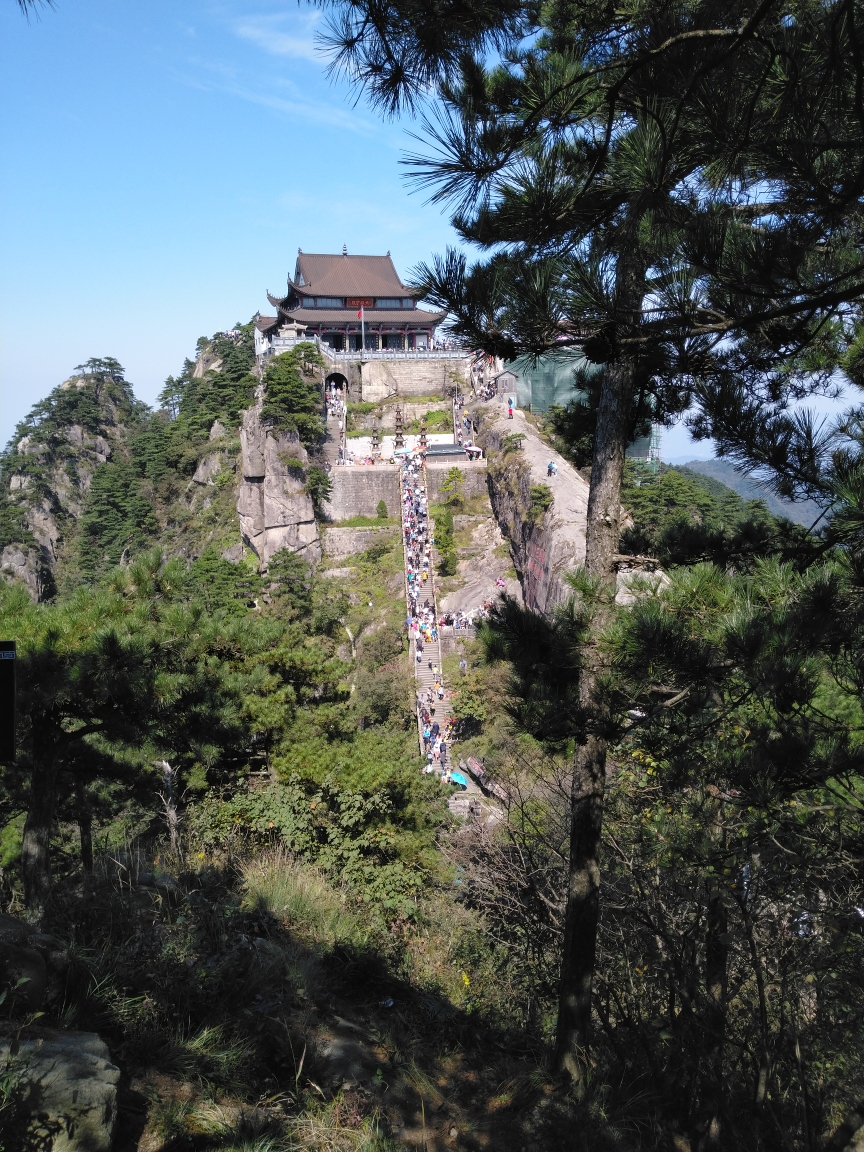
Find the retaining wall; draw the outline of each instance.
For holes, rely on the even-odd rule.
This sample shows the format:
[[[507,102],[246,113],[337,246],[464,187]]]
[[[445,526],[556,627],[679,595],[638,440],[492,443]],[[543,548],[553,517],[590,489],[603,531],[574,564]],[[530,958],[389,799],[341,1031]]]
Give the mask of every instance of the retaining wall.
[[[321,538],[324,555],[328,560],[340,560],[348,556],[365,551],[383,537],[392,540],[398,536],[399,530],[396,526],[386,525],[380,527],[351,528],[339,527],[324,527]]]
[[[323,508],[328,520],[338,522],[360,515],[377,516],[378,502],[383,499],[390,516],[400,516],[399,466],[389,464],[334,467],[330,474],[333,484],[330,500]],[[427,465],[427,481],[429,496],[433,502],[438,501],[442,485],[450,468],[457,465],[465,478],[464,495],[468,497],[487,491],[486,461],[471,462],[466,459],[455,458],[445,463]]]
[[[360,372],[363,401],[380,401],[392,396],[427,396],[434,395],[447,396],[453,386],[452,374],[457,373],[464,384],[468,381],[469,361],[464,358],[449,359],[373,361],[363,363]]]
[[[458,466],[463,475],[464,479],[463,496],[468,497],[487,491],[487,466],[485,460],[472,462],[465,458],[461,460],[455,458],[445,463],[427,464],[426,470],[428,491],[430,500],[434,502],[438,500],[442,485],[451,467]]]
[[[399,466],[382,464],[371,466],[335,466],[330,474],[333,484],[331,496],[324,508],[327,518],[333,521],[348,520],[357,515],[376,516],[379,501],[383,499],[389,515],[397,516],[400,512]]]

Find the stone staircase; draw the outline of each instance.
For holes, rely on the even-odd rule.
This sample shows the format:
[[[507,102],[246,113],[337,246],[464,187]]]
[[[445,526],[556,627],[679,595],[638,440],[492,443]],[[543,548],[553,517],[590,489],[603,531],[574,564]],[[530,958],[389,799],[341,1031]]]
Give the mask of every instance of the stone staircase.
[[[433,702],[427,705],[430,711],[435,710],[434,718],[443,728],[450,714],[445,701],[439,701],[434,694],[434,684],[436,680],[443,682],[442,652],[440,638],[430,643],[424,643],[420,664],[416,658],[417,654],[415,644],[411,642],[409,653],[414,672],[417,701],[426,700],[427,692],[433,691]],[[420,594],[419,603],[428,600],[433,609],[434,619],[438,620],[434,567],[430,564],[428,582]],[[408,595],[407,570],[409,562],[408,551],[403,525],[402,530],[405,578],[406,617],[410,612],[410,599]],[[419,475],[419,484],[422,494],[428,499],[425,507],[429,507],[425,465]],[[404,508],[405,483],[404,474],[400,468],[400,508]],[[417,714],[419,746],[422,752],[422,724],[418,706]]]

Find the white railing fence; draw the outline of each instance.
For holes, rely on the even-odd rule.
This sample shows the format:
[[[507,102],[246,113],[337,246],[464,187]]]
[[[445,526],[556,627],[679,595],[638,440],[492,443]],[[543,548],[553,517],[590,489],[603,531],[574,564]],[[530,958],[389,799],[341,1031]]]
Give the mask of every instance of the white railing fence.
[[[269,342],[269,347],[263,352],[263,358],[292,350],[298,343],[311,342],[317,344],[324,357],[333,362],[365,361],[376,360],[384,361],[401,360],[428,360],[465,359],[469,354],[466,350],[456,347],[445,348],[393,349],[342,351],[334,350],[317,336],[296,338],[291,337],[273,336]]]

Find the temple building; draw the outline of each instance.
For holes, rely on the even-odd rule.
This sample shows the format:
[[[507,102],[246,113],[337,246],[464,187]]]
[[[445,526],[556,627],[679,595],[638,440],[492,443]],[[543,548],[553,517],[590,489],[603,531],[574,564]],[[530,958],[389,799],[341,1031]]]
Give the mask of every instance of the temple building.
[[[341,254],[306,254],[299,250],[293,279],[288,279],[288,293],[278,298],[267,292],[268,301],[276,310],[276,316],[257,316],[256,321],[256,351],[259,356],[279,351],[299,339],[317,338],[335,352],[360,352],[362,347],[366,353],[425,351],[432,348],[434,331],[446,314],[425,311],[417,307],[418,292],[402,283],[390,256],[350,255],[344,246]]]

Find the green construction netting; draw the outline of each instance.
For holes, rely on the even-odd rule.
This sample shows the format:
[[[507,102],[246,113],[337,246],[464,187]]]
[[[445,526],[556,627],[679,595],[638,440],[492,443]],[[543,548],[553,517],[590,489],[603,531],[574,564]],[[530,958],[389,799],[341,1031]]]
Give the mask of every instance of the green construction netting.
[[[513,389],[518,407],[539,414],[546,413],[551,406],[566,407],[570,402],[586,395],[578,385],[578,377],[592,377],[602,371],[602,366],[587,360],[581,351],[568,349],[546,355],[534,360],[528,357],[520,358],[505,364],[505,371],[515,376],[515,382],[506,381],[505,393]],[[659,429],[653,429],[651,435],[636,439],[627,449],[627,456],[638,459],[650,459],[659,453]]]
[[[591,376],[602,370],[602,366],[589,362],[580,351],[562,350],[533,360],[527,357],[517,359],[505,365],[505,370],[514,374],[516,378],[515,387],[518,407],[537,413],[545,413],[553,404],[562,407],[584,394],[576,382],[576,373],[581,371]]]

